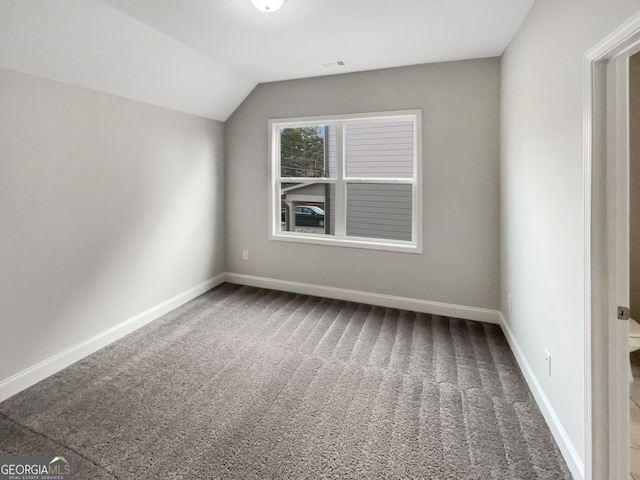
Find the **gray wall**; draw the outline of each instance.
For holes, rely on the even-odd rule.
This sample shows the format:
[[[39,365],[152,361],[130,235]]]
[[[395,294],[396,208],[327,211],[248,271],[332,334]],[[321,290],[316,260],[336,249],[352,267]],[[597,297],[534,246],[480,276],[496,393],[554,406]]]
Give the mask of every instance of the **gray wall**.
[[[525,357],[581,460],[585,460],[584,349],[585,337],[583,155],[583,54],[640,8],[639,0],[536,0],[524,24],[506,51],[502,61],[501,134],[501,307]],[[544,348],[552,354],[552,375],[548,376],[544,359]],[[600,471],[595,478],[606,478],[606,474]],[[513,298],[509,310],[509,293]]]
[[[495,58],[418,66],[272,83],[259,85],[226,122],[227,254],[227,271],[339,287],[491,309],[498,307],[499,283],[499,201],[498,190],[499,60]],[[424,254],[414,254],[268,241],[267,148],[267,122],[270,118],[383,111],[416,108],[423,109],[423,129],[424,191],[423,222]],[[249,261],[242,261],[242,249],[250,250]]]
[[[223,196],[223,124],[217,122],[2,69],[0,73],[0,381],[87,339],[224,271]]]

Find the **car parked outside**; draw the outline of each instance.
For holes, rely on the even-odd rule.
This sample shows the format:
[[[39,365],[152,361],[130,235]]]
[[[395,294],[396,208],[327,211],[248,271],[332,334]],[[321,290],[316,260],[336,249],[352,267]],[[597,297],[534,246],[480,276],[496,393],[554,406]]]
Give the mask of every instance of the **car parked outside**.
[[[323,209],[319,207],[311,205],[303,205],[295,207],[295,226],[310,226],[323,227],[325,223],[325,214]],[[285,214],[283,210],[282,215],[282,221],[285,222]]]

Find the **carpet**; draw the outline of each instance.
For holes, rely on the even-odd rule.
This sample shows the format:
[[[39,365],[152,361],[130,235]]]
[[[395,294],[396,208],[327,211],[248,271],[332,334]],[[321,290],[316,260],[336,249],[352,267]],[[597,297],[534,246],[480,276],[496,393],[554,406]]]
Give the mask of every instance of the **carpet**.
[[[72,460],[75,479],[430,479],[439,480],[486,479],[559,480],[572,478],[524,380],[500,328],[495,325],[225,283],[120,340],[0,404],[0,455],[64,455]]]

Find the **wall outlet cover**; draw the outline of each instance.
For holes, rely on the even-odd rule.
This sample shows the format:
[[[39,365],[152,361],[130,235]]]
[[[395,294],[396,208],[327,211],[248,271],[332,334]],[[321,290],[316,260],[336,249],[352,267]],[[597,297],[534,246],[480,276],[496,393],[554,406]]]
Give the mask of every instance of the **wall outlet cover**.
[[[545,356],[544,358],[548,376],[551,376],[551,356],[550,352],[546,349],[544,349]]]

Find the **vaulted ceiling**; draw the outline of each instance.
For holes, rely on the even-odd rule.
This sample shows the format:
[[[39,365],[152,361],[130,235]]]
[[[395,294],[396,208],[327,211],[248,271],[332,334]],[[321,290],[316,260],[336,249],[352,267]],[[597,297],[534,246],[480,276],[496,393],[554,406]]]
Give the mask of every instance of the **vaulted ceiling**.
[[[253,7],[250,0],[0,0],[0,66],[27,73],[188,113],[224,121],[258,83],[425,63],[497,56],[501,55],[527,14],[533,0],[287,0],[278,12],[262,13]],[[327,68],[321,64],[342,61],[347,65]]]

